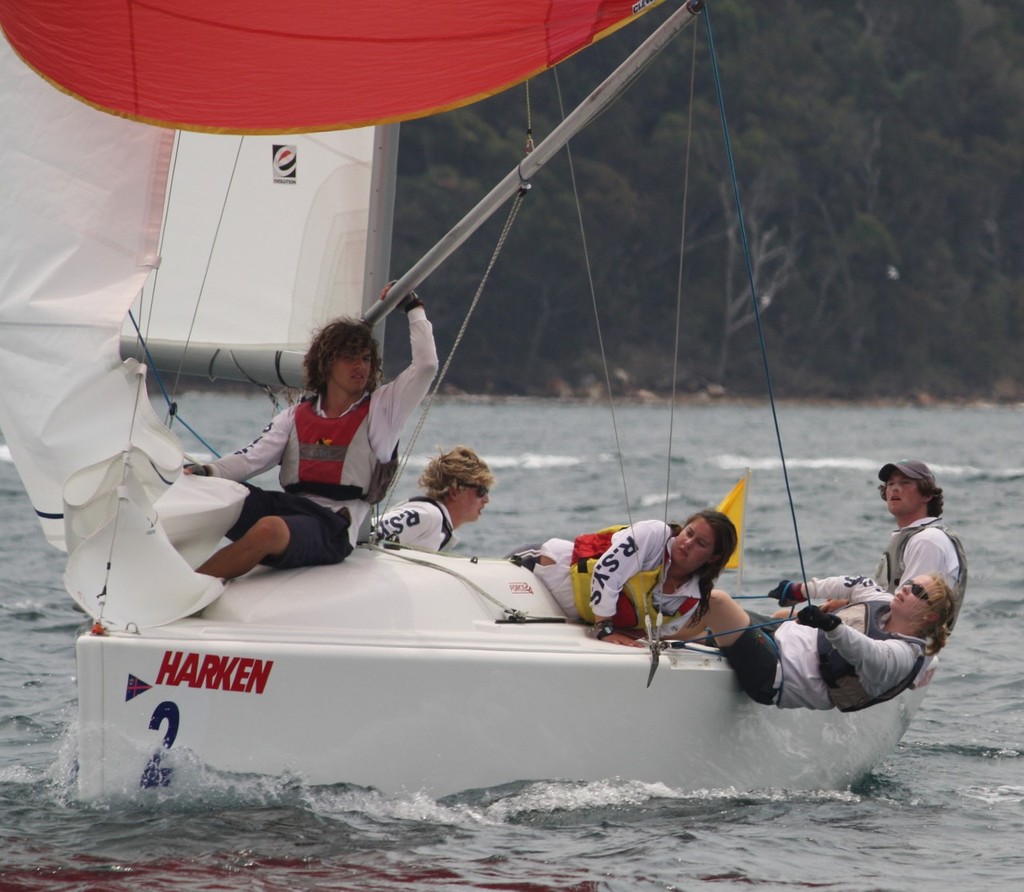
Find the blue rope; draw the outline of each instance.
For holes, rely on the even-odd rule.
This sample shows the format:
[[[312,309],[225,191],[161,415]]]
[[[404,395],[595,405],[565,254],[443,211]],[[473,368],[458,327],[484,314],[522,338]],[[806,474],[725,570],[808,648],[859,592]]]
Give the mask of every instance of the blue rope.
[[[769,396],[774,427],[780,455],[801,572],[801,577],[806,584],[806,575],[796,516],[782,441],[759,306],[759,301],[751,262],[749,245],[737,179],[735,163],[727,121],[709,9],[705,8],[704,15],[708,45],[733,191],[735,201],[743,252],[761,350],[762,359]]]
[[[666,642],[671,649],[686,649],[688,645],[717,646],[706,643],[718,636],[724,636],[750,630],[775,627],[786,622],[795,621],[793,617],[785,617],[766,621],[741,627],[708,634],[702,638],[697,638],[685,640],[673,640]],[[772,638],[772,642],[776,647],[776,651],[778,656],[777,644],[772,636],[766,636]]]
[[[212,447],[203,437],[179,416],[177,405],[169,396],[159,371],[156,367],[146,341],[132,312],[130,310],[129,317],[147,359],[147,367],[153,371],[155,380],[167,405],[168,413],[172,424],[175,419],[206,448],[217,458],[221,457],[219,452]]]
[[[788,617],[780,619],[773,619],[763,623],[753,624],[740,628],[714,633],[718,635],[727,635],[748,630],[753,630],[777,626],[787,622],[796,621],[792,614]],[[669,649],[682,650],[688,649],[692,645],[699,645],[705,647],[717,647],[709,642],[716,636],[709,634],[702,639],[693,639],[686,641],[677,640],[668,642]],[[781,653],[778,643],[772,633],[762,637],[772,644],[779,666],[783,666],[781,658]],[[780,682],[776,695],[775,703],[777,704],[781,698],[785,683],[785,676],[783,671],[780,678]]]

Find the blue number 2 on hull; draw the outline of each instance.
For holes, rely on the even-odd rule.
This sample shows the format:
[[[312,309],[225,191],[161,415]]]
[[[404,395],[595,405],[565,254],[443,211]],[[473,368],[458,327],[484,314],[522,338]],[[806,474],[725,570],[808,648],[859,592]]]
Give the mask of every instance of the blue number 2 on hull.
[[[149,725],[150,730],[158,730],[166,719],[167,727],[161,745],[161,749],[154,753],[143,771],[140,781],[140,788],[148,788],[169,786],[174,769],[160,767],[163,751],[170,749],[177,735],[180,719],[179,710],[176,704],[170,701],[164,701],[157,706],[152,715]]]

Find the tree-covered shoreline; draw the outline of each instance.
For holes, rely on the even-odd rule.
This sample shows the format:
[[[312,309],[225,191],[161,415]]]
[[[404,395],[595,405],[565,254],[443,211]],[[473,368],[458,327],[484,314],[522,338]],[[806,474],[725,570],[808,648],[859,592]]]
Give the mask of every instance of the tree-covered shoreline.
[[[959,0],[949,3],[870,0],[841,4],[712,0],[708,3],[772,384],[779,397],[1024,401],[1024,8],[1015,0]],[[656,62],[620,103],[571,142],[572,169],[565,151],[536,177],[445,380],[456,392],[566,396],[603,384],[605,366],[629,371],[617,389],[636,392],[757,396],[767,388],[712,80],[705,21]],[[403,125],[392,269],[398,275],[448,230],[522,155],[529,125],[537,142],[555,125],[559,101],[568,109],[669,12],[669,1],[637,24],[581,53],[557,71],[465,109]],[[480,283],[505,219],[500,211],[463,251],[422,285],[444,358]],[[389,324],[388,355],[400,354],[405,332]],[[674,364],[676,296],[681,281],[678,365]],[[593,305],[600,307],[600,341]]]

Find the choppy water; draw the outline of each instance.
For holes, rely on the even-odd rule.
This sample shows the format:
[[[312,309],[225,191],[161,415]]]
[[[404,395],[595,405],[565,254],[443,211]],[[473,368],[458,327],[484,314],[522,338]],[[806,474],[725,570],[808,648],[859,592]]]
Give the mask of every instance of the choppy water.
[[[766,408],[691,406],[676,410],[671,462],[666,461],[668,426],[664,406],[617,409],[618,445],[607,409],[526,401],[507,405],[446,403],[436,406],[417,441],[398,495],[412,494],[420,465],[436,446],[474,445],[490,462],[500,480],[481,523],[461,528],[461,550],[489,554],[550,535],[567,535],[623,519],[627,498],[633,517],[663,517],[666,491],[670,518],[718,501],[747,467],[752,468],[743,592],[765,592],[780,578],[799,576],[801,552],[807,574],[872,570],[890,527],[873,475],[884,461],[913,456],[930,462],[946,492],[946,517],[968,544],[972,581],[957,633],[943,655],[941,673],[898,750],[851,790],[790,793],[783,789],[702,791],[698,796],[631,780],[627,764],[619,777],[588,784],[529,782],[434,800],[416,795],[390,797],[351,787],[306,787],[292,781],[224,778],[219,785],[114,806],[76,802],[73,782],[75,697],[73,645],[82,622],[61,585],[62,559],[43,542],[8,456],[0,455],[0,890],[144,888],[229,890],[386,889],[613,890],[722,888],[892,890],[941,884],[965,890],[1016,886],[1024,875],[1020,841],[1024,832],[1024,715],[1021,708],[1024,503],[1023,409],[1017,408],[779,408],[779,419],[800,544],[798,552],[771,415]],[[263,399],[196,394],[180,401],[183,416],[224,451],[247,442],[272,411]],[[715,754],[679,753],[696,771]]]

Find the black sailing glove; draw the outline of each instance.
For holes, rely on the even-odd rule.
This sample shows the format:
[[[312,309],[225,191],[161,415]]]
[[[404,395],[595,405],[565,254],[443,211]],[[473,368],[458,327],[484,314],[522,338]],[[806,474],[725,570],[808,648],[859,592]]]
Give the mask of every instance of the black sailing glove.
[[[810,605],[801,610],[797,616],[797,622],[800,624],[823,630],[827,632],[837,628],[841,623],[841,619],[836,615],[831,613],[827,613],[820,608],[814,605]]]
[[[424,307],[424,301],[419,297],[415,291],[411,291],[398,303],[398,308],[402,310],[407,314],[415,307]]]
[[[807,600],[803,593],[803,587],[802,583],[786,580],[782,580],[777,586],[768,593],[769,597],[776,599],[781,607],[790,607]]]

